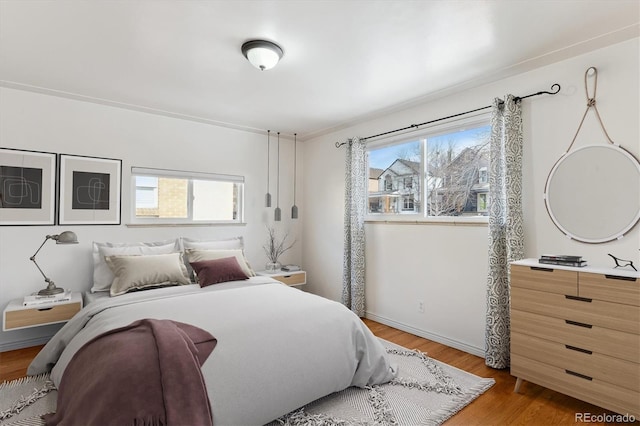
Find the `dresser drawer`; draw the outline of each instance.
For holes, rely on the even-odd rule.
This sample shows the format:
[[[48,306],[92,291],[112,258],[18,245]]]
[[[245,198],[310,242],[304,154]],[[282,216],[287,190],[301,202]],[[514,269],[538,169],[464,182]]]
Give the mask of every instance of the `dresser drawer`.
[[[511,264],[511,286],[514,287],[526,288],[560,294],[578,296],[578,273],[575,271],[570,271],[548,268],[526,266]]]
[[[518,310],[511,310],[511,330],[531,336],[553,341],[564,345],[568,345],[633,362],[639,362],[638,358],[640,342],[639,335],[610,329],[594,325],[589,327],[584,324],[576,324],[567,320],[535,314]]]
[[[572,374],[572,370],[567,370],[536,361],[518,354],[511,354],[511,374],[517,377],[540,385],[622,414],[630,414],[636,417],[640,417],[640,393],[593,378],[589,379]]]
[[[584,349],[517,333],[511,333],[511,353],[518,355],[563,369],[567,369],[581,374],[640,393],[640,364],[593,352],[588,354]]]
[[[511,291],[511,305],[512,309],[524,311],[592,325],[597,325],[603,327],[640,335],[640,308],[630,305],[625,305],[594,299],[577,298],[560,294],[537,291],[524,288],[514,287]]]
[[[306,272],[297,272],[293,273],[284,275],[272,275],[272,279],[273,278],[284,283],[288,285],[301,285],[306,283]]]
[[[579,273],[579,296],[589,298],[629,305],[640,306],[640,279],[620,276],[589,273]]]
[[[43,325],[64,322],[72,318],[82,307],[81,301],[76,303],[66,303],[44,308],[34,308],[9,311],[5,311],[4,318],[4,329],[6,330],[22,328]]]

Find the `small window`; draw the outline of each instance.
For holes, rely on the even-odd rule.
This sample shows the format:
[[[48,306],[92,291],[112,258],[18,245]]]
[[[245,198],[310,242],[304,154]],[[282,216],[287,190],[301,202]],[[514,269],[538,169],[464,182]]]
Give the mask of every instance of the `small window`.
[[[404,188],[407,189],[411,189],[413,186],[413,177],[405,177],[404,180]]]
[[[132,175],[133,193],[135,197],[133,204],[132,223],[239,223],[243,221],[242,212],[244,177],[237,176],[132,167]]]
[[[487,167],[481,167],[479,170],[479,184],[488,183],[488,172]]]
[[[403,198],[403,211],[414,211],[414,197],[412,196],[408,196]]]
[[[488,210],[488,193],[478,193],[477,196],[477,211],[480,212],[487,212]]]

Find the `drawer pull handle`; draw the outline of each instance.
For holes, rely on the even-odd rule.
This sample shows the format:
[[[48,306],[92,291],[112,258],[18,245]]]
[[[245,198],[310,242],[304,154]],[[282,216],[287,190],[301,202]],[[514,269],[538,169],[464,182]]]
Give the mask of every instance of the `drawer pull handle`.
[[[592,302],[592,300],[591,298],[587,298],[569,295],[565,295],[565,297],[566,299],[578,301],[590,303]]]
[[[621,280],[630,281],[634,281],[634,283],[637,279],[638,278],[622,276],[611,275],[605,274],[605,278],[608,279]]]
[[[583,353],[590,355],[592,355],[593,352],[589,350],[584,349],[568,345],[565,345],[566,349],[567,349]]]
[[[574,372],[570,370],[565,370],[566,374],[572,375],[586,380],[592,381],[593,379],[594,378],[575,372]]]
[[[553,272],[554,270],[555,269],[540,267],[535,267],[533,266],[529,268],[531,269],[531,270],[547,272]]]
[[[53,307],[49,307],[47,308],[42,308],[36,309],[39,311],[47,311],[53,309]]]
[[[593,327],[592,325],[578,322],[569,320],[565,320],[565,323],[569,325],[572,325],[587,328],[591,329]]]

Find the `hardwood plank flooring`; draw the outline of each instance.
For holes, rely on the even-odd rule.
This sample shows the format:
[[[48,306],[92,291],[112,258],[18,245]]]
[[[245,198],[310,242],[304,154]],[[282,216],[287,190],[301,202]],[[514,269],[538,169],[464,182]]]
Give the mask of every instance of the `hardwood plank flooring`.
[[[4,352],[0,352],[0,383],[20,378],[25,376],[27,371],[28,366],[44,345],[40,345],[22,349]]]
[[[447,421],[446,425],[461,425],[465,426],[478,425],[568,425],[576,424],[576,413],[588,413],[592,415],[611,414],[611,412],[601,408],[550,390],[528,382],[524,382],[519,393],[514,393],[515,378],[511,376],[508,370],[497,370],[487,367],[484,363],[484,359],[364,318],[365,323],[376,336],[410,349],[418,349],[433,358],[481,377],[491,377],[496,381],[495,385],[457,414]],[[43,346],[34,347],[0,353],[0,382],[11,380],[25,376],[28,365]],[[590,425],[610,425],[616,423],[601,423],[589,422]],[[637,420],[634,425],[640,424]]]

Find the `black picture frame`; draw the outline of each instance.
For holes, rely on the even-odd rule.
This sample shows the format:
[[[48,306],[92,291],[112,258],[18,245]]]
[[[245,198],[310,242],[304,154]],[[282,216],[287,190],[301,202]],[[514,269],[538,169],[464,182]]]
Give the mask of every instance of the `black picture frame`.
[[[57,157],[56,153],[8,148],[0,148],[0,226],[31,225],[48,226],[55,225],[56,215],[56,195]]]
[[[117,225],[121,223],[122,160],[118,159],[83,156],[67,154],[59,154],[59,194],[58,225]]]

